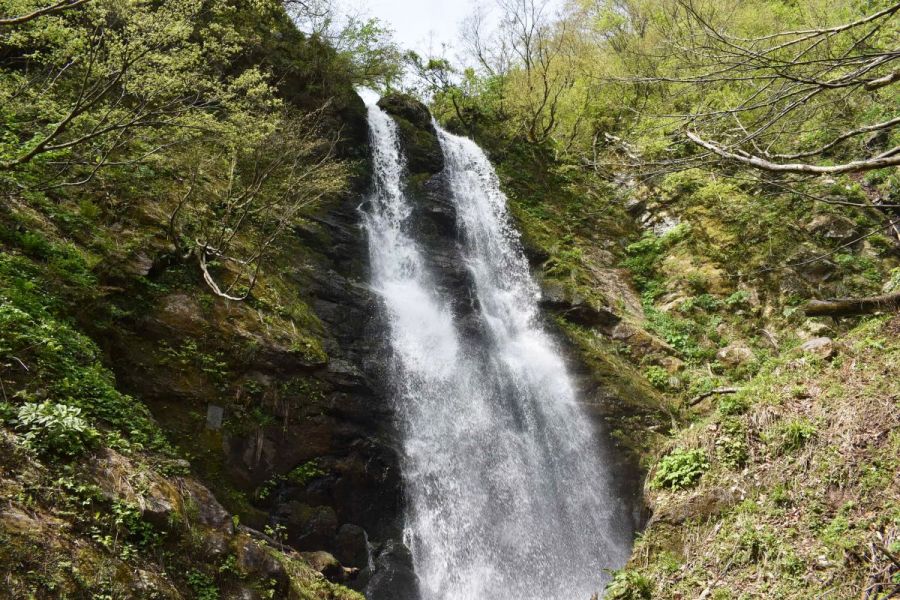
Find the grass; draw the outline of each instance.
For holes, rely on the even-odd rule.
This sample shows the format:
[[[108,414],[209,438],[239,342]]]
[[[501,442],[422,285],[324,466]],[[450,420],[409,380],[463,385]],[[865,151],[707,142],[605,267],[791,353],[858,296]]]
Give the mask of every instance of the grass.
[[[712,490],[732,490],[735,498],[710,515],[690,520],[678,529],[652,523],[639,540],[627,571],[633,579],[652,582],[652,598],[709,597],[804,599],[815,597],[841,599],[858,596],[860,589],[879,581],[891,587],[890,553],[877,549],[900,542],[900,486],[895,476],[900,467],[900,317],[870,319],[851,331],[842,341],[846,350],[835,361],[819,361],[789,353],[767,361],[739,395],[722,400],[719,408],[680,433],[673,442],[710,456],[708,471],[697,477],[699,461],[679,450],[661,460],[657,473],[673,474],[661,481],[696,482],[695,489],[685,485],[658,485],[649,498],[656,512]],[[670,566],[673,555],[681,566],[673,573]]]

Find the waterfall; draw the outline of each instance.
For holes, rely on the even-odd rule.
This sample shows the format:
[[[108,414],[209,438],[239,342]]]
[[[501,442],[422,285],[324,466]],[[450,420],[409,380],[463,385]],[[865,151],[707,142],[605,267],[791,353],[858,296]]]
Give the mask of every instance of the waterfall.
[[[403,191],[404,162],[394,121],[376,105],[369,108],[374,170],[373,191],[363,215],[369,243],[373,287],[382,300],[389,329],[393,380],[403,453],[401,466],[408,500],[406,531],[423,600],[588,600],[607,578],[604,570],[621,567],[628,555],[629,529],[622,521],[621,505],[609,488],[610,479],[594,429],[578,403],[573,384],[552,338],[543,329],[538,308],[539,289],[532,279],[494,170],[480,148],[473,142],[437,129],[445,160],[444,178],[456,209],[463,257],[471,278],[481,334],[465,334],[452,308],[452,298],[441,297],[411,221],[415,208]]]

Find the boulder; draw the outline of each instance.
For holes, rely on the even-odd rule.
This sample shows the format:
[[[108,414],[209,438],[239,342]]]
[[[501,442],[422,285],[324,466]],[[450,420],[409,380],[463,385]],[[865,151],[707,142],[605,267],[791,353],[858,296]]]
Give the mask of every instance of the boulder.
[[[344,524],[338,530],[334,542],[335,555],[340,562],[351,567],[363,568],[368,565],[369,557],[368,541],[366,533],[362,528],[352,524]]]
[[[278,506],[277,519],[287,527],[288,538],[294,546],[301,550],[316,550],[326,547],[331,547],[338,527],[338,519],[334,510],[329,506],[312,506],[300,502],[294,501]]]
[[[204,526],[217,529],[224,528],[230,531],[233,527],[230,515],[207,488],[195,480],[188,478],[178,478],[178,484],[183,497],[190,503],[192,510],[196,515],[197,521]]]
[[[389,541],[383,547],[375,558],[375,570],[366,588],[366,596],[370,598],[389,598],[393,600],[416,600],[420,599],[418,579],[413,570],[411,553],[405,545],[397,541]]]
[[[378,106],[393,117],[397,125],[400,139],[407,159],[407,167],[411,174],[432,174],[440,172],[444,165],[444,158],[430,112],[426,106],[414,98],[404,94],[389,94],[378,101]]]
[[[691,519],[709,519],[719,514],[727,508],[735,504],[738,500],[737,495],[731,490],[718,488],[696,493],[687,498],[681,499],[666,505],[658,507],[651,518],[651,523],[665,523],[673,525],[679,525]]]
[[[237,557],[236,564],[237,568],[243,573],[265,578],[271,578],[281,580],[286,579],[286,574],[283,566],[273,555],[263,542],[258,541],[245,534],[237,534],[232,541],[232,549]]]
[[[800,346],[800,351],[804,353],[814,355],[824,360],[831,358],[838,352],[834,340],[829,337],[817,337],[806,342]]]
[[[89,476],[100,489],[105,497],[111,501],[118,501],[140,508],[143,517],[155,525],[164,527],[168,525],[170,515],[179,510],[181,497],[178,491],[172,483],[153,471],[139,468],[128,458],[109,448],[105,448],[95,456],[91,458],[85,466]]]
[[[542,307],[556,312],[566,320],[576,324],[588,327],[597,327],[603,330],[611,331],[620,321],[620,317],[607,307],[590,302],[577,293],[569,289],[561,283],[556,281],[545,281],[542,285],[542,297],[540,303]]]
[[[314,552],[301,552],[300,555],[314,570],[320,573],[327,579],[335,583],[342,583],[353,578],[359,573],[359,569],[355,568],[346,568],[330,553],[323,551],[316,551]]]
[[[736,367],[744,365],[748,363],[754,359],[754,354],[752,350],[744,344],[739,342],[735,342],[719,350],[716,355],[717,360],[728,367]]]
[[[129,258],[125,268],[129,274],[140,277],[147,277],[151,272],[154,265],[154,261],[145,251],[141,250]]]
[[[665,369],[670,375],[674,375],[684,370],[686,365],[684,361],[672,356],[667,356],[659,359],[659,365]]]

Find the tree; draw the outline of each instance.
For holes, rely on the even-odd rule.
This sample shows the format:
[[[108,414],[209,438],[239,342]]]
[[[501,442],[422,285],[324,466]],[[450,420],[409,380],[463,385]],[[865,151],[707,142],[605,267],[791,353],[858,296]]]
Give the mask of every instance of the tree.
[[[900,29],[897,25],[900,3],[893,3],[860,16],[838,11],[836,16],[813,15],[835,24],[760,32],[759,22],[778,17],[758,14],[758,2],[742,6],[699,0],[673,0],[661,4],[652,19],[656,41],[651,56],[664,57],[648,69],[646,60],[637,62],[644,70],[623,79],[636,86],[648,86],[673,99],[673,112],[654,115],[699,150],[661,163],[681,168],[712,162],[739,164],[764,172],[809,175],[855,173],[900,165],[900,144],[883,145],[900,124],[896,83],[900,81]],[[619,25],[620,52],[650,55],[640,42],[648,36],[645,14],[641,13],[641,26]],[[618,5],[627,15],[632,4]],[[622,38],[631,38],[631,44],[620,42]],[[749,19],[745,10],[757,20]]]
[[[576,27],[570,14],[556,17],[552,12],[550,0],[495,0],[500,13],[500,25],[495,31],[487,31],[485,13],[477,10],[464,24],[464,38],[469,55],[483,75],[495,83],[504,109],[514,120],[515,134],[523,136],[528,142],[537,145],[561,141],[561,137],[571,139],[577,132],[586,96],[577,86],[578,38],[575,34]],[[567,128],[562,126],[568,118]]]
[[[26,8],[27,12],[23,12],[17,16],[0,16],[0,27],[8,27],[23,24],[43,16],[49,15],[71,9],[90,1],[91,0],[61,0],[57,2],[42,6]]]
[[[204,145],[203,152],[191,171],[184,191],[169,218],[169,235],[183,258],[195,260],[210,290],[222,298],[238,301],[247,299],[253,290],[276,241],[295,221],[302,209],[329,195],[341,192],[347,177],[345,165],[334,158],[339,135],[323,136],[323,119],[327,106],[316,111],[300,115],[286,112],[271,133],[248,147],[233,140],[212,139]],[[227,172],[224,181],[219,175]]]
[[[143,4],[133,5],[98,1],[79,4],[80,8],[17,25],[4,36],[5,55],[0,63],[0,112],[7,127],[0,143],[0,170],[21,181],[20,174],[39,158],[41,163],[30,170],[45,183],[86,184],[105,166],[133,161],[180,143],[185,143],[204,132],[222,128],[229,118],[221,118],[229,109],[261,101],[265,110],[273,101],[265,73],[253,67],[231,74],[224,73],[238,49],[216,38],[224,33],[216,12],[189,0],[176,0],[157,7]]]
[[[141,172],[164,173],[174,181],[186,182],[176,198],[159,198],[163,211],[167,209],[169,236],[184,260],[193,259],[213,293],[236,301],[248,298],[279,237],[296,221],[300,210],[325,196],[342,190],[347,170],[335,157],[340,132],[324,132],[329,104],[304,112],[288,107],[277,91],[278,76],[264,67],[241,60],[262,25],[275,28],[291,25],[279,0],[228,0],[221,2],[172,0],[162,3],[124,3],[113,0],[94,0],[47,6],[47,10],[15,13],[34,16],[0,30],[0,120],[6,125],[0,134],[0,193],[47,192],[102,184],[105,177],[135,182]]]
[[[355,85],[383,89],[389,88],[399,80],[402,74],[403,54],[392,38],[393,31],[379,20],[359,11],[352,13],[342,11],[339,3],[325,0],[283,0],[288,13],[301,30],[310,35],[324,40],[335,49],[348,68]]]

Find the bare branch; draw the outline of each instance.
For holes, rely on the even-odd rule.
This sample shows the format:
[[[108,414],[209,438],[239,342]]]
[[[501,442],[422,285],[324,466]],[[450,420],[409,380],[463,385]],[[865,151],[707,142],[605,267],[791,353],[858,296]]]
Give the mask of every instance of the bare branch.
[[[900,165],[900,156],[895,154],[900,148],[889,150],[890,155],[829,166],[812,165],[800,163],[775,163],[755,156],[741,155],[728,151],[717,145],[704,140],[695,133],[690,131],[685,134],[691,141],[721,157],[763,170],[775,172],[816,174],[835,174],[866,171]]]

